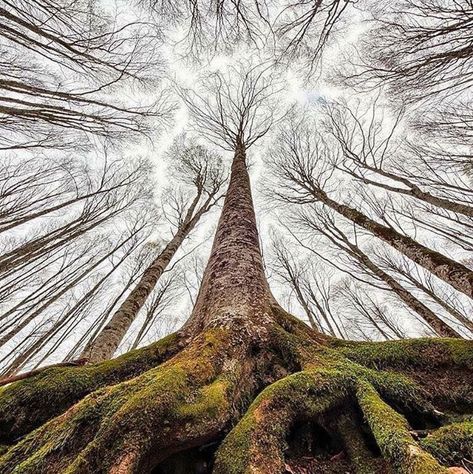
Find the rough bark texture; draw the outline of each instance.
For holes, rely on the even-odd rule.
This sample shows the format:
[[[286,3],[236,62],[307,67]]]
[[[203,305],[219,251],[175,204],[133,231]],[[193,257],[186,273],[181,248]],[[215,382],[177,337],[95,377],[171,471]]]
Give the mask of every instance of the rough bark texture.
[[[106,362],[79,368],[54,368],[2,388],[0,395],[0,435],[6,451],[0,458],[0,473],[129,474],[163,473],[272,474],[302,471],[302,463],[311,463],[311,472],[335,473],[339,472],[445,474],[448,466],[458,466],[472,451],[470,416],[473,411],[473,348],[470,342],[456,339],[397,341],[386,343],[353,343],[323,336],[279,308],[271,295],[264,275],[243,145],[236,149],[231,180],[212,252],[193,314],[181,332],[155,344]],[[432,429],[434,438],[418,441],[414,430]],[[441,416],[434,406],[445,412]]]
[[[222,212],[218,225],[210,257],[204,275],[193,312],[185,327],[186,332],[197,333],[207,326],[225,326],[227,321],[233,324],[239,317],[243,326],[251,325],[253,332],[260,325],[264,326],[265,314],[271,302],[275,303],[270,291],[264,272],[249,177],[246,166],[246,151],[243,143],[239,143],[236,148],[231,173],[231,177]]]

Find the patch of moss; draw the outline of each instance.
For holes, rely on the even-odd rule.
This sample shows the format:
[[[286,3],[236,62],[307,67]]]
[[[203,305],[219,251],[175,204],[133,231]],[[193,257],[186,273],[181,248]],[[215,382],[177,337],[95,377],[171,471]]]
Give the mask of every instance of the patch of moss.
[[[102,387],[120,382],[134,377],[158,365],[178,351],[179,347],[179,337],[176,332],[147,347],[135,350],[113,359],[95,365],[76,367],[52,367],[43,371],[37,375],[11,384],[4,387],[0,390],[0,441],[11,442],[18,437],[22,436],[65,410],[86,395]]]
[[[393,341],[371,342],[361,342],[333,340],[330,345],[335,348],[348,358],[366,366],[376,368],[385,368],[426,367],[430,368],[453,364],[459,367],[473,369],[473,341],[458,339],[443,339],[422,338]]]
[[[373,454],[369,450],[359,428],[359,423],[354,418],[346,415],[341,415],[337,421],[337,427],[343,441],[343,443],[353,466],[356,474],[373,474],[379,471],[380,460],[374,458]]]
[[[408,421],[383,401],[375,389],[368,383],[361,381],[357,385],[357,398],[361,409],[368,423],[378,445],[384,457],[392,462],[398,472],[408,474],[447,474],[446,469],[439,465],[432,455],[421,449],[410,434]]]
[[[105,471],[116,462],[131,445],[145,451],[158,440],[165,444],[171,432],[180,429],[172,424],[177,416],[192,397],[196,387],[207,386],[208,393],[213,393],[215,402],[222,385],[209,383],[219,374],[221,362],[219,354],[226,342],[223,330],[214,329],[202,335],[195,344],[182,351],[174,358],[130,380],[95,391],[82,399],[62,415],[55,418],[28,435],[0,459],[0,474],[12,473],[33,474],[53,471],[73,473]]]
[[[433,455],[443,463],[448,466],[460,465],[463,458],[473,460],[473,420],[470,420],[445,426],[440,428],[425,438],[420,441],[421,446],[427,451]]]
[[[176,414],[179,418],[188,418],[192,420],[196,420],[203,417],[212,418],[216,417],[218,413],[224,410],[229,410],[229,405],[227,395],[231,385],[229,381],[222,377],[219,377],[210,384],[205,386],[201,389],[198,398],[192,403],[187,403],[178,407]]]

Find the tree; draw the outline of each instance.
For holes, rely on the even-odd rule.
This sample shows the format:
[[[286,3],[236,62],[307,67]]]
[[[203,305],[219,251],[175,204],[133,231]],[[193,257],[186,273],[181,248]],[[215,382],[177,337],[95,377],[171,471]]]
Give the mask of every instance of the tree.
[[[337,340],[318,333],[281,309],[272,296],[264,272],[246,158],[247,148],[270,127],[262,111],[261,95],[271,96],[271,88],[262,75],[252,73],[244,75],[228,96],[220,86],[214,90],[218,106],[210,107],[215,95],[192,109],[196,117],[205,117],[226,146],[234,148],[231,176],[211,253],[192,315],[181,330],[159,342],[104,363],[83,367],[54,367],[3,388],[1,400],[1,442],[13,444],[19,436],[25,436],[0,458],[0,472],[7,473],[19,467],[24,473],[45,471],[90,472],[190,472],[211,467],[214,473],[281,472],[294,470],[302,436],[325,453],[316,460],[324,472],[340,472],[355,464],[368,472],[391,465],[400,472],[446,474],[447,466],[458,465],[463,456],[468,456],[468,445],[461,443],[468,437],[469,422],[458,422],[435,431],[431,438],[415,440],[413,430],[440,426],[448,418],[433,408],[441,405],[446,412],[460,405],[471,407],[472,345],[463,340],[418,340],[384,343],[357,343]],[[447,375],[460,368],[450,380],[448,397],[439,386],[438,379]],[[332,457],[342,449],[348,458]],[[366,442],[365,429],[372,438]]]
[[[210,54],[228,53],[243,45],[248,45],[259,51],[270,49],[270,61],[293,66],[296,59],[301,61],[306,70],[301,73],[310,77],[316,70],[316,66],[331,38],[338,29],[354,1],[350,0],[322,0],[313,2],[280,0],[269,3],[264,0],[241,0],[237,2],[230,0],[223,0],[217,3],[206,0],[194,0],[190,2],[175,2],[171,0],[140,0],[140,4],[149,11],[154,12],[157,18],[165,18],[172,24],[178,26],[178,45],[184,46],[184,52],[198,62]]]
[[[393,4],[368,2],[366,13],[370,27],[345,62],[340,75],[356,88],[374,90],[381,86],[386,88],[391,99],[402,108],[410,104],[409,119],[411,127],[429,138],[429,146],[423,149],[430,155],[434,149],[446,164],[459,163],[463,172],[472,167],[468,149],[471,145],[473,112],[470,92],[472,83],[472,48],[470,39],[473,22],[473,9],[470,0],[451,1],[439,0],[404,0]],[[347,68],[346,63],[352,64]]]
[[[312,328],[318,331],[334,336],[338,335],[344,338],[345,335],[341,329],[340,325],[331,308],[331,301],[333,297],[333,289],[331,283],[329,273],[323,272],[320,266],[315,266],[312,261],[309,266],[297,261],[295,257],[288,248],[288,243],[279,238],[274,237],[272,241],[272,253],[274,256],[274,261],[271,265],[271,269],[282,281],[290,286],[295,295],[298,302],[303,309]]]
[[[415,101],[423,100],[427,97],[439,98],[457,95],[471,86],[472,78],[472,70],[470,34],[473,22],[473,9],[470,0],[463,0],[452,2],[441,0],[403,0],[399,5],[383,4],[370,9],[372,29],[366,34],[362,42],[362,54],[356,59],[361,62],[362,70],[352,78],[358,82],[368,82],[388,84],[394,94],[400,94],[404,100]]]
[[[376,110],[376,101],[373,102],[370,116],[360,119],[357,112],[342,104],[332,104],[326,107],[328,132],[334,137],[342,152],[340,162],[334,164],[337,168],[365,184],[413,198],[429,205],[471,218],[473,214],[471,190],[465,182],[467,177],[458,173],[454,176],[446,176],[428,153],[424,154],[416,153],[409,144],[395,138],[402,118],[402,113],[395,117],[393,126],[383,127],[382,109]]]
[[[404,287],[394,278],[386,272],[369,256],[368,251],[363,251],[358,242],[357,234],[350,238],[331,213],[323,209],[312,208],[310,212],[303,213],[299,219],[304,227],[316,234],[322,236],[338,250],[344,252],[351,264],[348,265],[349,269],[343,269],[351,275],[361,275],[356,279],[367,282],[373,286],[384,289],[393,293],[409,308],[417,313],[437,335],[445,337],[460,337],[459,333],[441,319],[431,309]],[[317,255],[317,251],[312,251]]]
[[[59,333],[63,332],[60,338],[54,341],[52,346],[40,360],[40,363],[50,355],[61,343],[68,333],[76,327],[78,321],[93,308],[92,302],[117,270],[143,240],[142,230],[145,225],[141,222],[136,224],[129,234],[110,251],[106,256],[99,260],[95,264],[89,271],[104,261],[117,253],[117,250],[122,250],[122,254],[112,264],[110,269],[100,276],[98,280],[90,285],[69,307],[65,307],[61,313],[55,317],[51,324],[40,326],[39,334],[26,348],[21,350],[17,345],[14,352],[18,355],[9,363],[3,374],[8,375],[14,374],[24,366],[29,360],[40,352]],[[0,340],[3,343],[22,329],[45,309],[43,304],[39,309],[31,314],[19,324],[15,324],[15,329]],[[60,297],[78,283],[74,282],[63,291],[58,293]],[[84,274],[79,276],[84,279]],[[31,335],[36,335],[34,330]]]
[[[373,330],[383,337],[383,339],[390,340],[394,338],[398,338],[402,339],[406,337],[405,333],[389,312],[386,304],[382,304],[378,301],[358,283],[348,280],[344,280],[339,287],[337,296],[346,313],[348,308],[349,314],[345,316],[353,319],[352,323],[357,333],[361,334],[363,340],[377,340],[371,336]]]
[[[466,316],[468,309],[463,306],[462,302],[454,292],[442,287],[435,281],[433,276],[427,272],[423,271],[404,258],[385,252],[379,252],[377,258],[381,266],[389,271],[394,272],[412,286],[427,296],[445,311],[451,317],[460,323],[466,328],[473,333],[473,321]]]
[[[183,242],[199,221],[221,198],[220,189],[224,181],[223,171],[220,165],[219,157],[199,145],[193,144],[187,145],[177,142],[171,151],[174,159],[178,160],[180,171],[195,189],[195,194],[189,203],[178,201],[175,190],[173,194],[176,203],[175,207],[177,214],[176,230],[172,238],[144,271],[137,283],[100,333],[88,344],[80,356],[92,362],[98,362],[112,357],[129,328],[155,287],[157,283]]]

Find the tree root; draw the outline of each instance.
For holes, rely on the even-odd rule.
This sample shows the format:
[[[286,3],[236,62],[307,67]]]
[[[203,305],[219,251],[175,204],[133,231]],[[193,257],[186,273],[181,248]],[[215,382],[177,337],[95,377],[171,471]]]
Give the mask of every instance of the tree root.
[[[441,427],[450,416],[440,414],[434,407],[431,389],[392,368],[415,370],[429,352],[425,341],[411,343],[410,347],[422,348],[419,361],[411,366],[400,348],[407,348],[402,340],[399,348],[344,343],[341,351],[329,339],[325,345],[305,337],[306,329],[289,319],[285,325],[275,324],[263,340],[258,336],[250,343],[243,343],[237,328],[211,328],[194,338],[184,347],[167,348],[168,341],[153,349],[153,357],[142,359],[150,350],[134,354],[135,363],[124,357],[95,366],[67,369],[66,381],[75,370],[105,373],[95,387],[80,378],[79,390],[59,408],[49,408],[49,400],[56,400],[48,378],[43,375],[5,387],[0,398],[0,406],[12,407],[25,419],[30,414],[28,406],[21,406],[20,400],[29,400],[33,389],[43,391],[35,406],[38,410],[46,406],[50,417],[56,412],[63,413],[30,433],[0,457],[0,474],[37,474],[55,472],[70,474],[89,473],[122,474],[162,472],[160,465],[175,454],[211,444],[216,448],[215,461],[209,458],[204,471],[218,474],[283,473],[297,465],[294,432],[299,436],[302,426],[315,426],[310,445],[320,446],[303,457],[324,466],[314,472],[331,473],[329,465],[349,465],[359,474],[380,473],[446,474],[449,466],[458,466],[473,455],[471,419],[461,418],[451,425]],[[461,358],[457,346],[452,350],[451,341],[435,341],[431,351],[439,356],[433,367],[460,367],[469,374],[471,346],[462,346],[465,350]],[[9,427],[9,434],[27,430],[30,425],[22,421]],[[64,395],[69,388],[61,389],[57,380],[51,386]],[[34,423],[39,423],[45,414],[32,416]],[[426,438],[418,439],[415,430],[425,432]],[[331,461],[339,451],[343,461]],[[154,360],[156,366],[149,369],[150,360]],[[2,414],[3,420],[8,420],[8,414]],[[120,360],[124,368],[116,368]]]
[[[90,366],[68,367],[50,367],[30,378],[13,383],[0,389],[0,442],[10,443],[56,416],[64,412],[77,401],[98,389],[130,379],[160,364],[178,352],[182,346],[178,333],[169,336],[145,348],[132,351],[114,359]]]
[[[411,435],[407,421],[398,413],[383,401],[372,385],[360,380],[357,384],[356,394],[358,402],[379,447],[384,457],[390,461],[399,473],[420,474],[446,474],[447,470],[441,466],[434,458],[417,444]]]
[[[466,460],[473,466],[473,418],[470,420],[451,424],[440,428],[436,431],[429,434],[419,442],[423,448],[437,458],[441,462],[446,465],[459,465]]]
[[[217,330],[205,332],[200,339],[169,361],[129,381],[99,390],[89,395],[60,416],[47,423],[26,437],[1,458],[0,473],[40,473],[44,472],[79,473],[112,472],[116,473],[141,472],[149,462],[154,464],[175,450],[201,443],[216,436],[229,420],[231,411],[228,394],[234,383],[231,371],[222,368],[224,360],[219,357],[219,353],[228,351],[226,337]]]
[[[319,371],[307,371],[294,374],[276,382],[265,389],[256,399],[242,419],[225,439],[217,453],[214,473],[233,473],[237,474],[249,472],[268,472],[275,473],[284,472],[284,452],[286,436],[295,419],[301,419],[314,418],[344,403],[348,395],[351,380],[338,373],[329,374]]]

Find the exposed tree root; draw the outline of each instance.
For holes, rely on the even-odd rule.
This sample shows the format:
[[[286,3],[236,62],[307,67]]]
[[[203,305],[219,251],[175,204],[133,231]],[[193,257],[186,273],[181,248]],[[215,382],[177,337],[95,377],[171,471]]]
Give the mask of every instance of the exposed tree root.
[[[130,379],[158,365],[176,354],[182,347],[181,337],[177,334],[172,334],[153,344],[142,349],[135,350],[111,360],[91,366],[69,367],[51,367],[30,378],[13,383],[5,387],[0,388],[0,442],[10,442],[22,436],[51,418],[62,413],[76,402],[88,394],[100,388]]]
[[[194,338],[174,336],[148,348],[97,366],[64,369],[63,376],[70,381],[63,389],[53,373],[49,376],[42,374],[3,388],[0,404],[15,413],[19,419],[2,412],[4,442],[13,444],[17,435],[31,431],[0,457],[0,473],[108,473],[113,474],[178,472],[178,463],[195,460],[196,465],[187,465],[182,472],[212,472],[222,474],[303,472],[332,472],[330,466],[348,466],[356,473],[387,473],[444,474],[452,466],[459,466],[473,455],[473,427],[465,413],[473,414],[473,403],[465,396],[459,413],[451,398],[444,399],[445,413],[438,413],[436,401],[443,397],[444,391],[435,386],[435,372],[456,369],[463,374],[457,382],[472,388],[473,344],[464,341],[442,340],[401,341],[384,344],[344,343],[321,337],[277,308],[265,331],[241,335],[245,328],[220,325],[208,328]],[[413,377],[425,367],[431,367],[432,377]],[[57,391],[66,398],[60,406],[50,407],[50,400],[59,400]],[[86,383],[98,373],[102,374],[99,382]],[[197,455],[200,446],[207,454],[204,460]],[[74,370],[78,375],[77,385],[72,385]],[[429,436],[419,439],[417,433],[423,432]],[[175,453],[188,453],[176,458]]]

